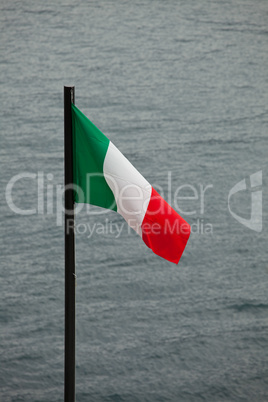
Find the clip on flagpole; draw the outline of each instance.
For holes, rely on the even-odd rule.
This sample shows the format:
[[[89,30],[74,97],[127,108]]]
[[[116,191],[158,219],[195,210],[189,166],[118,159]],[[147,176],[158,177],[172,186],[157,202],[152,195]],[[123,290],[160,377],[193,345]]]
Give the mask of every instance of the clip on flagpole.
[[[72,185],[73,185],[73,151],[72,128],[72,111],[71,106],[74,101],[75,87],[64,87],[64,161],[65,183],[65,243],[65,357],[64,380],[64,402],[75,402],[75,283],[76,279],[75,270],[75,249],[74,226],[74,197]]]

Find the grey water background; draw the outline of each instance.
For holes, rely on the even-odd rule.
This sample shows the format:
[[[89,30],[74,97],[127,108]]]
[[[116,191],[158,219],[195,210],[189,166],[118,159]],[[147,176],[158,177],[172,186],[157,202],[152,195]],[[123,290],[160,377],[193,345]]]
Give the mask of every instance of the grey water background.
[[[119,237],[115,229],[125,221],[113,212],[92,216],[84,209],[77,217],[76,255],[77,263],[76,397],[81,401],[268,401],[268,336],[267,165],[267,122],[268,2],[263,0],[185,1],[63,1],[1,0],[0,12],[1,30],[1,141],[0,348],[0,401],[59,401],[63,399],[64,345],[64,236],[62,225],[57,225],[56,190],[63,182],[63,85],[75,85],[77,106],[112,140],[149,182],[161,189],[165,198],[175,207],[177,189],[184,184],[178,195],[193,197],[179,201],[182,216],[192,225],[193,232],[179,266],[174,265],[153,254],[133,231],[129,232],[125,224]],[[262,170],[262,232],[256,232],[242,225],[228,211],[228,193],[234,185],[245,178],[249,189],[249,176]],[[22,209],[36,208],[44,203],[44,212],[25,216],[13,212],[7,204],[5,194],[8,181],[21,172],[44,175],[44,195],[37,193],[37,179],[25,178],[15,183],[12,193],[14,204]],[[251,189],[234,195],[230,201],[231,211],[249,220],[251,211]],[[201,187],[207,188],[202,209]],[[47,200],[48,188],[54,192],[53,200]],[[171,177],[171,193],[168,193],[168,177]]]

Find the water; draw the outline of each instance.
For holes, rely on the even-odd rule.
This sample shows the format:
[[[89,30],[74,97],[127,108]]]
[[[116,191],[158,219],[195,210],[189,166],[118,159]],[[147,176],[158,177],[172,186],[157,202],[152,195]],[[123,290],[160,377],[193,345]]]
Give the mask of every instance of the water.
[[[1,1],[1,26],[1,235],[0,258],[1,264],[0,321],[1,325],[0,401],[60,401],[63,397],[64,337],[64,229],[56,224],[55,193],[52,205],[44,199],[45,213],[23,216],[10,211],[5,198],[6,186],[12,177],[22,172],[44,175],[45,197],[48,183],[55,189],[63,183],[63,86],[75,84],[76,88],[76,104],[119,148],[151,183],[161,189],[167,199],[170,179],[172,192],[170,202],[184,210],[182,214],[193,226],[193,233],[178,267],[154,255],[135,234],[123,226],[120,237],[109,229],[123,223],[120,216],[111,212],[105,215],[89,217],[84,209],[77,218],[77,310],[76,393],[78,401],[262,401],[268,400],[267,361],[268,340],[267,251],[267,60],[267,27],[268,5],[264,0],[199,2],[151,1],[114,2],[110,1]],[[262,232],[257,232],[241,224],[228,211],[228,194],[233,186],[245,178],[249,188],[251,174],[262,171]],[[12,194],[15,205],[23,209],[38,208],[37,181],[33,177],[20,179],[14,186]],[[246,190],[229,199],[232,212],[246,219],[251,217],[251,191]],[[90,238],[86,224],[105,224],[108,228],[105,233],[95,230]],[[190,185],[179,192],[175,192],[181,185]],[[193,198],[178,201],[179,195]],[[53,214],[46,213],[53,206]]]

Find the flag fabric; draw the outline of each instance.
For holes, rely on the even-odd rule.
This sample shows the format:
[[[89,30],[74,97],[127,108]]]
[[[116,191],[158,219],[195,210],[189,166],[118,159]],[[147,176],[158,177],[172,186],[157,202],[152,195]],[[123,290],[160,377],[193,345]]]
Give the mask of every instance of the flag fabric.
[[[178,263],[185,248],[190,235],[190,226],[157,192],[118,149],[76,106],[72,104],[73,144],[73,170],[75,190],[74,195],[76,203],[86,203],[113,210],[121,214],[131,228],[135,230],[149,248],[156,254],[174,263]]]

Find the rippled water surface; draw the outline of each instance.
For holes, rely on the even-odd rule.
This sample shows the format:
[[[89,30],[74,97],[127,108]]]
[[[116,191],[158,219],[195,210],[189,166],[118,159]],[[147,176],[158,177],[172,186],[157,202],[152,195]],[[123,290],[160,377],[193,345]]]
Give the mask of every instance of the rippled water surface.
[[[62,1],[2,0],[0,7],[1,37],[1,121],[1,154],[0,333],[0,401],[59,401],[63,399],[64,333],[64,235],[56,199],[63,181],[63,85],[75,85],[77,106],[108,136],[136,167],[192,225],[192,234],[180,264],[176,266],[154,255],[133,231],[129,231],[120,216],[112,212],[92,216],[84,209],[77,217],[76,253],[77,267],[76,401],[268,401],[268,350],[267,153],[267,120],[268,4],[266,0],[182,1]],[[7,184],[16,175],[23,172],[31,175],[15,182],[12,192],[13,205],[24,210],[39,208],[36,213],[22,215],[10,210],[5,197]],[[244,178],[247,189],[234,194],[228,201],[229,191]],[[250,188],[250,176],[258,172],[259,183],[255,198]],[[259,221],[257,231],[242,224],[241,217],[250,225]],[[37,178],[44,181],[44,192],[37,191]]]

